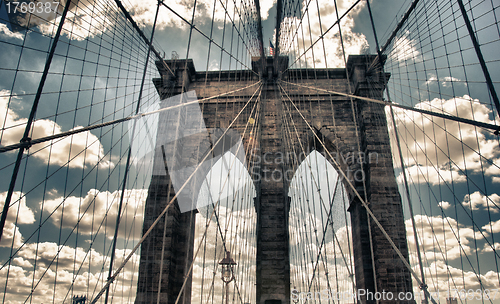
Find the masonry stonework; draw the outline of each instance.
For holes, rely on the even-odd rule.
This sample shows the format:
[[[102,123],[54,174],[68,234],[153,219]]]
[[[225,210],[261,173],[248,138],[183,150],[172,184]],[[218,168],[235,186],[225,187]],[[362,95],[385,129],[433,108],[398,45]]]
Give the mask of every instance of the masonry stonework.
[[[168,60],[156,63],[162,78],[153,79],[161,98],[192,90],[196,91],[198,100],[245,87],[262,79],[263,85],[260,102],[256,110],[260,116],[258,131],[255,138],[258,153],[278,156],[285,148],[282,122],[280,118],[285,102],[279,95],[279,84],[286,88],[286,92],[309,122],[309,127],[296,111],[290,111],[303,143],[308,143],[307,151],[317,150],[333,163],[329,155],[361,152],[365,155],[377,155],[377,162],[353,162],[340,164],[342,170],[363,170],[365,183],[353,181],[355,189],[368,203],[370,208],[404,256],[408,258],[408,252],[402,207],[392,164],[391,148],[383,105],[340,96],[292,85],[287,82],[333,91],[381,99],[388,75],[382,75],[377,56],[371,55],[349,56],[346,69],[288,70],[283,74],[270,56],[264,62],[254,61],[253,69],[260,77],[251,71],[196,72],[192,60]],[[188,268],[193,257],[194,219],[195,211],[181,213],[176,202],[169,210],[142,245],[136,304],[157,303],[158,295],[161,303],[174,304],[186,278],[187,282],[179,303],[190,304],[191,294],[191,275]],[[263,182],[256,180],[257,244],[256,294],[257,304],[290,304],[290,277],[288,223],[289,198],[287,180],[275,180]],[[370,218],[352,189],[345,183],[345,187],[349,196],[356,289],[397,293],[412,291],[411,275],[380,230]],[[255,86],[222,98],[202,101],[200,107],[207,130],[225,129],[256,90]],[[167,169],[165,175],[153,175],[148,194],[143,228],[146,232],[175,193]],[[189,156],[194,163],[211,143],[202,143],[207,147],[191,146],[186,141],[184,151],[190,152],[169,156],[175,161]],[[297,167],[291,164],[287,167],[279,162],[268,161],[260,166],[261,177],[266,170],[286,172]],[[241,134],[251,114],[251,107],[244,110],[231,128]],[[170,153],[167,147],[157,147],[154,166],[166,166],[162,153]],[[249,151],[250,140],[243,138],[244,151]],[[360,303],[376,303],[366,297],[361,299]],[[415,303],[411,301],[393,301],[378,303]],[[300,151],[299,140],[290,147]],[[300,163],[306,155],[299,155],[296,163]],[[282,58],[279,64],[287,64],[287,58]],[[247,163],[252,157],[249,152],[246,156]],[[169,67],[176,75],[172,75],[165,66]],[[158,136],[162,136],[164,131],[159,130]],[[181,111],[180,115],[190,115]]]

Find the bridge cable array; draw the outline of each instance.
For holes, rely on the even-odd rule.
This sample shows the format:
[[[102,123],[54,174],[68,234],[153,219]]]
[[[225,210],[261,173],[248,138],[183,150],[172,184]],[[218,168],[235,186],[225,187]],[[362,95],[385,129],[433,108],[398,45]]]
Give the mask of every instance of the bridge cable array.
[[[282,139],[283,175],[290,199],[289,228],[291,296],[326,291],[338,295],[357,293],[349,203],[355,195],[366,209],[370,236],[382,232],[393,245],[393,260],[400,260],[413,276],[413,291],[432,303],[455,297],[463,304],[471,297],[492,304],[500,283],[498,244],[500,197],[496,190],[500,171],[498,80],[499,6],[491,0],[406,1],[380,41],[374,31],[380,29],[381,8],[366,1],[278,1],[274,63],[277,69],[280,56],[288,56],[289,65],[278,71],[278,79],[260,79],[252,58],[266,58],[262,29],[270,19],[257,0],[196,0],[192,6],[160,1],[148,7],[132,2],[92,0],[46,3],[42,12],[2,14],[0,37],[2,56],[0,99],[3,119],[0,135],[3,179],[0,255],[2,302],[65,302],[83,294],[92,302],[134,302],[141,292],[139,283],[140,254],[150,249],[145,241],[158,228],[164,245],[169,242],[169,215],[182,193],[195,201],[198,213],[190,212],[194,255],[161,259],[159,275],[153,276],[157,302],[165,296],[161,291],[167,268],[174,260],[189,269],[175,303],[191,292],[191,302],[212,303],[221,300],[240,303],[255,302],[257,219],[254,200],[260,185],[253,182],[258,163],[254,161],[259,145],[265,96],[278,96],[279,133]],[[363,177],[355,186],[340,157],[350,157],[363,173],[376,166],[367,156],[360,131],[368,126],[388,128],[395,175],[403,201],[409,262],[399,250],[401,239],[392,239],[369,208],[368,185]],[[160,161],[158,121],[178,121],[172,133],[177,141],[183,137],[186,113],[199,109],[195,128],[210,135],[212,146],[205,152],[200,144],[193,152],[194,169],[179,187],[170,180],[165,193],[175,192],[157,215],[146,215],[146,199],[162,189],[151,187],[154,176],[166,176],[169,167],[152,167]],[[354,77],[349,67],[341,75],[332,68],[348,66],[350,52],[376,59],[366,66],[367,97],[355,96],[356,84],[347,81],[347,88],[319,85],[327,79]],[[189,99],[187,83],[178,76],[191,69],[189,61],[161,56],[165,38],[179,42],[175,47],[204,65],[205,71],[190,75],[196,85],[196,100]],[[333,127],[346,127],[354,138],[352,150],[332,155],[330,145],[341,147],[342,139],[332,136]],[[235,261],[231,282],[225,283],[218,277],[227,251]],[[241,138],[226,154],[216,155],[219,145],[226,146],[234,129]],[[364,117],[361,107],[384,107],[386,115]],[[192,182],[200,183],[200,193],[186,193]],[[179,93],[186,93],[178,104],[164,106]],[[341,114],[346,112],[354,125],[343,126]],[[262,92],[268,81],[275,81],[273,91]],[[154,81],[162,81],[165,90],[159,94]],[[330,120],[317,122],[322,113],[331,113]],[[366,28],[356,22],[365,17],[371,24]],[[13,2],[2,1],[1,9],[13,8]],[[379,74],[387,85],[381,94]],[[381,267],[380,261],[371,260],[372,268]],[[369,237],[372,255],[377,246]],[[197,175],[210,163],[201,180]],[[223,83],[215,93],[213,83]],[[147,218],[153,224],[143,230]],[[324,303],[338,299],[314,299]],[[403,279],[395,275],[393,284]],[[165,245],[161,256],[168,256]]]

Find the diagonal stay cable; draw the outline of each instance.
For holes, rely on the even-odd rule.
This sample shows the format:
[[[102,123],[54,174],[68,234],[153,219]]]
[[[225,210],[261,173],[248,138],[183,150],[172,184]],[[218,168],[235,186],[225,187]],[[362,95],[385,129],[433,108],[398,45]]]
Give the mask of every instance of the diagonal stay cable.
[[[426,110],[398,104],[387,101],[379,100],[371,98],[358,96],[335,91],[327,90],[314,87],[297,84],[281,80],[281,82],[292,85],[324,92],[327,93],[353,98],[357,99],[376,103],[384,105],[391,107],[395,107],[425,114],[455,121],[469,124],[487,129],[494,130],[496,135],[500,130],[500,126],[468,119],[450,115]]]
[[[320,260],[323,262],[323,266],[326,268],[324,264],[324,256],[320,253],[323,247],[324,235],[323,233],[323,240],[319,246],[318,253],[316,256],[314,265],[316,266],[312,270],[313,274],[309,283],[308,291],[310,291],[313,283],[313,281],[316,276],[316,270]],[[301,140],[295,123],[292,116],[289,108],[283,103],[289,116],[293,126],[295,132],[294,133],[296,137],[300,147],[303,155],[307,155],[307,152],[305,150]],[[315,186],[319,192],[319,185],[314,176],[312,167],[310,161],[307,156],[303,161],[303,162],[311,172],[310,176],[311,178],[311,184],[310,188],[314,189]],[[301,184],[300,183],[297,188],[300,188],[304,197],[308,197],[309,193],[303,189],[308,189],[307,185],[305,185],[302,177],[300,178]],[[319,201],[325,212],[329,212],[320,193],[319,196]],[[308,203],[307,206],[308,210],[306,212],[316,218],[316,216],[312,214],[311,207],[309,204],[309,199],[305,199]],[[319,241],[317,231],[317,227],[314,227],[314,235],[316,239],[316,246],[318,246]],[[310,249],[311,253],[311,264],[313,261],[313,249]],[[290,125],[287,120],[288,133],[291,133],[290,129]],[[294,147],[293,149],[294,155],[298,155],[297,154]],[[312,241],[312,232],[310,232],[311,236],[311,243]],[[312,199],[314,205],[314,195]],[[327,283],[329,284],[328,276],[327,278]],[[313,226],[317,226],[314,223]],[[325,231],[322,228],[321,231]]]
[[[414,0],[413,2],[405,14],[400,20],[400,21],[394,30],[391,35],[384,44],[384,46],[380,49],[380,53],[384,53],[387,48],[392,41],[393,41],[397,34],[401,29],[404,25],[420,0]]]
[[[181,107],[202,102],[224,96],[239,92],[252,87],[256,85],[261,83],[260,81],[242,88],[201,99],[188,102],[152,111],[138,114],[115,120],[99,124],[92,125],[52,135],[31,140],[24,142],[3,147],[0,148],[0,153],[18,149],[21,148],[25,148],[29,147],[33,145],[59,138],[103,127],[128,121],[134,119],[142,118],[149,115],[158,113]]]
[[[165,2],[162,2],[163,5],[178,17],[184,22],[190,26],[191,28],[195,30],[215,45],[225,53],[243,66],[254,73],[256,75],[258,75],[253,69],[249,68],[246,64],[242,63],[239,59],[235,57],[211,38],[204,33],[197,27],[193,24],[180,15],[174,10],[168,6]]]
[[[416,228],[415,219],[408,183],[404,161],[400,143],[400,139],[396,125],[393,108],[389,106],[393,128],[398,149],[399,158],[402,170],[409,211],[414,235],[414,239],[416,248],[422,283],[425,287],[426,284],[420,248],[418,236]],[[382,53],[380,49],[378,38],[371,8],[369,0],[367,0],[367,6],[369,14],[376,45],[378,56],[378,62],[382,64]],[[387,83],[387,78],[382,65],[381,72],[384,83]],[[389,100],[391,100],[390,96],[389,87],[385,86],[386,93]],[[424,293],[424,299],[427,304],[428,302],[428,298]],[[412,6],[414,7],[415,3],[419,0],[416,0]],[[405,17],[409,15],[408,12]],[[375,62],[371,63],[374,64]]]
[[[334,200],[337,195],[337,189],[339,178],[338,176],[335,183],[335,187],[331,201],[329,205],[330,209],[327,209],[320,194],[320,200],[324,209],[328,213],[327,217],[328,219],[323,231],[323,235],[322,240],[320,244],[319,253],[317,254],[316,261],[315,265],[313,269],[313,276],[309,285],[309,290],[310,292],[312,281],[316,273],[316,269],[318,268],[321,252],[321,248],[322,248],[325,242],[328,223],[332,214]],[[335,239],[341,251],[341,254],[347,269],[349,273],[349,277],[352,279],[353,278],[351,270],[348,266],[347,262],[339,242],[336,234],[334,230],[332,230]],[[292,117],[290,109],[285,105],[286,108],[294,127],[297,138],[302,148],[301,141],[299,137],[298,132]],[[316,188],[319,189],[319,185],[314,176],[312,176],[314,180]],[[310,164],[308,164],[310,170],[312,170]],[[282,86],[280,90],[283,90]]]
[[[328,225],[328,222],[333,223],[331,217],[334,200],[337,195],[337,187],[339,178],[337,180],[330,205],[330,209],[329,210],[324,206],[324,202],[320,194],[320,200],[326,213],[328,211],[327,222],[324,228],[322,241],[320,245],[320,249],[324,245],[325,239],[326,230]],[[354,286],[353,276],[351,269],[348,264],[341,246],[336,233],[332,224],[332,230],[334,237],[334,241],[336,241],[338,245],[347,270],[349,274],[349,277]],[[285,106],[289,114],[291,120],[295,129],[295,132],[300,144],[300,139],[298,136],[297,130],[290,110],[285,103]],[[322,253],[318,253],[316,260],[315,266],[313,270],[313,276],[311,280],[314,278],[319,262],[319,257]],[[310,291],[312,282],[312,280],[309,285],[308,291]],[[319,184],[315,181],[315,185],[319,189]],[[310,171],[312,169],[309,164]],[[313,178],[315,180],[314,175]]]
[[[39,103],[45,84],[52,62],[56,49],[70,5],[70,1],[68,1],[65,6],[55,35],[52,42],[49,53],[46,60],[42,76],[39,83],[36,95],[31,108],[30,112],[23,135],[20,141],[23,143],[29,141],[31,137],[29,137],[38,107]],[[14,190],[25,147],[20,147],[16,160],[5,201],[3,208],[3,212],[0,219],[0,241],[2,236],[5,224],[7,219],[7,215],[11,200]]]
[[[482,231],[477,223],[473,220],[473,226],[477,228],[482,235],[487,244],[492,248],[494,247],[492,243],[488,240],[486,236]],[[440,172],[439,174],[438,167],[434,164],[426,154],[426,161],[431,162],[431,167],[437,172],[438,176],[441,180],[445,180],[445,179]],[[471,215],[464,206],[463,204],[459,204],[462,208],[466,215],[472,220]],[[460,170],[457,172],[465,174],[465,173],[454,161],[450,160],[450,163],[458,168]],[[424,177],[426,184],[430,187],[431,185],[429,180]],[[416,156],[410,152],[410,157],[411,155],[413,161],[416,161]],[[473,180],[469,179],[469,180],[475,187],[479,187]],[[436,200],[438,200],[435,193],[431,189],[431,192]],[[500,257],[500,256],[495,249],[492,249],[496,256]],[[410,134],[410,139],[416,141],[416,138]],[[432,142],[435,146],[437,143],[433,141],[428,135],[426,135]],[[448,183],[445,183],[448,189],[453,192]],[[454,193],[453,196],[454,200],[459,200],[457,196]],[[420,151],[424,152],[424,149],[418,145]],[[421,174],[425,173],[419,168],[420,175]],[[446,152],[441,149],[438,150],[442,153]],[[489,199],[490,202],[493,202],[493,200]],[[420,131],[424,131],[423,130],[419,128]],[[499,207],[494,204],[497,208]]]
[[[289,67],[293,66],[301,57],[305,55],[308,51],[314,47],[314,45],[324,38],[325,35],[333,28],[346,16],[358,5],[361,0],[357,0],[349,9],[332,24],[323,34],[319,36],[317,40],[308,47],[293,63],[289,65]],[[283,71],[283,73],[290,69],[288,68]]]
[[[245,41],[243,36],[242,36],[240,31],[236,26],[234,21],[231,17],[227,8],[224,4],[222,0],[219,0],[220,3],[225,12],[225,14],[230,21],[233,26],[232,27],[237,33],[240,39],[245,46],[248,51],[250,52],[250,48],[249,47]],[[238,15],[240,19],[240,21],[242,16],[236,6],[234,9],[234,12],[238,12]],[[245,26],[243,24],[243,30],[244,30],[247,37],[248,39],[248,32]],[[212,38],[211,38],[205,37],[211,41],[209,42],[213,42]]]
[[[90,303],[95,304],[125,266],[139,247],[144,241],[168,210],[170,206],[172,206],[174,202],[182,191],[197,172],[203,162],[207,159],[210,154],[219,143],[224,137],[227,132],[236,122],[239,117],[247,107],[253,99],[255,95],[262,87],[262,84],[255,91],[244,106],[235,117],[221,136],[214,144],[210,150],[200,162],[195,169],[190,175],[172,198],[167,204],[163,210],[142,237],[114,273],[109,279],[105,285],[97,295]],[[261,83],[260,81],[257,83]]]
[[[323,142],[315,132],[313,128],[309,123],[300,110],[293,101],[288,95],[284,89],[281,89],[286,93],[287,98],[304,121],[310,130],[313,131],[314,135],[319,142],[325,150],[330,158],[331,158],[337,169],[341,173],[343,177],[360,201],[367,212],[374,222],[379,228],[384,236],[389,242],[391,246],[395,251],[398,256],[405,266],[410,272],[419,285],[419,286],[423,286],[421,280],[408,262],[394,242],[388,234],[385,229],[374,214],[369,207],[367,203],[361,196],[355,187],[349,179],[336,160],[330,153]],[[437,303],[434,300],[430,295],[426,287],[424,287],[423,290],[431,300],[435,304]],[[279,84],[281,88],[281,84]],[[354,96],[352,97],[358,98]]]
[[[144,41],[146,45],[151,45],[151,51],[153,51],[157,58],[161,61],[162,57],[152,44],[152,41],[150,42],[143,32],[139,27],[125,7],[123,5],[120,0],[115,0],[115,2],[120,9],[124,14],[127,19],[132,25],[133,27],[138,33]],[[175,74],[166,63],[162,60],[162,66],[166,67],[169,72],[174,76],[175,76]]]
[[[83,214],[82,216],[78,221],[79,223],[82,218],[83,220]],[[59,247],[58,253],[62,250],[62,246],[60,249]],[[25,245],[26,243],[29,239],[31,239],[31,235],[28,239],[27,241],[26,239]],[[204,99],[202,99],[202,100],[211,99],[212,97]],[[102,226],[104,219],[103,220],[100,225],[101,226]],[[0,269],[4,267],[6,265],[3,265]],[[39,281],[37,284],[38,286],[38,284],[41,280],[41,277]],[[50,218],[50,214],[49,217],[45,220],[49,220],[47,219]],[[90,205],[86,208],[88,209],[90,206]],[[52,264],[52,263],[54,260],[50,263]],[[55,211],[56,210],[52,211],[55,212]],[[40,229],[39,227],[38,231]],[[44,271],[47,272],[47,271],[48,270]],[[197,100],[200,101],[201,101],[201,100]],[[69,235],[68,238],[69,240]],[[42,277],[44,276],[43,274]],[[47,269],[49,269],[48,267]],[[10,259],[9,260],[10,262]]]
[[[226,252],[227,250],[226,239],[224,235],[220,226],[219,217],[216,212],[216,208],[220,203],[220,198],[222,194],[222,190],[224,189],[229,178],[230,173],[235,163],[237,158],[235,157],[232,162],[230,167],[219,192],[216,205],[214,205],[211,194],[209,196],[212,201],[213,210],[210,216],[209,220],[212,220],[213,216],[215,215],[218,231],[220,233],[223,247]],[[201,248],[202,242],[206,238],[208,230],[208,226],[207,226],[194,255],[186,275],[185,276],[184,281],[174,304],[178,303],[185,288],[190,274],[193,270],[196,258]],[[243,137],[247,130],[250,120],[248,120],[246,124],[243,133]],[[240,142],[236,151],[236,155],[241,147],[244,142]],[[250,117],[255,109],[257,105],[258,101],[254,105],[250,114]],[[241,301],[241,295],[239,289],[235,283],[235,285],[239,296]],[[256,100],[260,100],[260,94],[263,92],[260,89],[259,95]],[[246,157],[250,151],[249,149],[245,154]],[[221,160],[224,161],[224,156],[222,156]],[[213,149],[208,153],[212,153]],[[253,96],[249,99],[252,100]],[[218,144],[214,144],[214,148],[215,146]],[[243,174],[243,171],[239,174]],[[209,188],[209,194],[211,192]],[[238,116],[234,119],[238,118]]]
[[[132,157],[132,147],[134,142],[137,125],[137,120],[134,120],[132,131],[132,137],[130,141],[129,146],[125,167],[125,170],[123,178],[121,195],[118,207],[118,213],[116,219],[115,229],[113,238],[112,243],[111,255],[109,265],[108,273],[108,277],[111,276],[115,257],[116,245],[118,236],[118,232],[121,219],[121,215],[129,171],[130,162]],[[139,94],[135,114],[138,114],[141,106],[142,95],[143,95],[145,81],[149,62],[150,54],[153,49],[152,41],[153,41],[155,31],[160,7],[160,2],[157,3],[156,11],[151,34],[151,38],[145,62],[144,67]],[[104,300],[104,304],[108,303],[110,289],[106,288],[106,294]],[[165,62],[162,60],[163,64]]]

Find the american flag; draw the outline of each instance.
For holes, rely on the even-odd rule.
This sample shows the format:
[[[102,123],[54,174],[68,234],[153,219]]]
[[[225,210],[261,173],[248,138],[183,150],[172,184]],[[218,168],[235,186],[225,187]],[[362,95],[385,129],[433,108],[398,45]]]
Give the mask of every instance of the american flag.
[[[272,40],[269,40],[270,46],[270,56],[274,56],[274,47],[271,41]]]

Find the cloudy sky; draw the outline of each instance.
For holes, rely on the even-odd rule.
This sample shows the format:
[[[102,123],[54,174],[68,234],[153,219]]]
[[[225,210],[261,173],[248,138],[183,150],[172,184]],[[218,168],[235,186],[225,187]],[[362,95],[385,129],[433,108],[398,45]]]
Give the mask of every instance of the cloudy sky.
[[[0,277],[9,279],[0,282],[1,294],[5,303],[68,302],[73,295],[96,295],[108,275],[110,248],[116,220],[132,124],[122,123],[31,146],[22,162],[10,210],[0,244]],[[500,152],[498,138],[488,131],[403,110],[395,110],[395,125],[399,131],[410,192],[429,288],[481,288],[499,288],[498,258],[500,223]],[[44,89],[30,137],[37,138],[127,116],[135,112],[147,49],[142,40],[117,12],[113,1],[83,0],[71,7]],[[388,48],[387,71],[391,73],[389,96],[394,102],[494,124],[499,123],[474,52],[455,6],[426,4],[418,7],[420,24],[414,15]],[[250,57],[243,46],[243,40],[252,55],[258,51],[248,17],[237,14],[241,2],[198,0],[194,16],[196,28],[213,39],[213,44],[195,30],[189,40],[190,26],[166,7],[160,7],[154,41],[155,48],[168,59],[174,51],[181,58],[193,58],[196,71],[243,68],[250,65]],[[2,146],[18,143],[23,133],[58,22],[50,13],[28,18],[17,14],[17,22],[30,30],[21,29],[10,22],[5,1],[1,1],[0,14],[0,142]],[[332,0],[310,1],[303,28],[297,28],[301,21],[292,6],[285,6],[281,40],[282,51],[289,56],[295,67],[342,67],[344,60],[338,29],[334,24],[337,14]],[[125,188],[123,217],[118,236],[115,269],[141,236],[143,211],[152,167],[152,156],[134,160]],[[374,53],[376,48],[365,1],[361,1],[341,22],[345,54]],[[494,81],[500,79],[499,59],[497,54],[498,28],[489,3],[472,1],[474,24]],[[207,237],[210,247],[195,260],[193,296],[204,290],[214,281],[216,291],[222,288],[215,262],[223,251],[213,218]],[[241,246],[242,261],[255,251],[252,226],[256,219],[250,208],[229,212],[230,196],[220,208],[222,226],[231,227],[239,222],[230,220],[238,217],[248,224],[233,231],[231,246]],[[348,264],[338,251],[349,252],[346,234],[350,228],[339,224],[328,232],[327,252],[336,252],[325,259],[316,272],[324,272],[337,261],[338,285],[348,289]],[[385,41],[408,6],[410,1],[380,0],[371,3],[379,40]],[[134,302],[139,252],[136,252],[114,285],[114,301]],[[123,3],[149,38],[156,10],[156,0],[130,0]],[[269,41],[275,38],[276,2],[261,1],[264,47],[268,51]],[[140,112],[157,108],[159,99],[151,79],[159,76],[151,58],[143,91]],[[6,196],[17,152],[7,152],[0,155],[0,205]],[[317,241],[305,238],[291,225],[297,249],[316,257],[319,245]],[[194,1],[169,1],[167,5],[184,19],[192,21]],[[418,271],[411,220],[408,216],[407,196],[403,195],[412,266]],[[291,218],[305,217],[322,231],[321,212],[321,208],[303,215],[297,208]],[[238,283],[241,289],[253,279],[255,265],[249,262],[237,272],[246,274]],[[396,173],[403,194],[403,174],[393,137]],[[303,278],[310,278],[313,265],[299,267],[298,263],[291,266],[293,274],[303,272]],[[337,0],[338,14],[342,15],[355,1]],[[196,234],[200,243],[206,218],[199,214]],[[140,135],[133,145],[151,146],[150,138]],[[340,192],[334,196],[339,216],[343,214]],[[335,179],[336,171],[319,160],[329,176]],[[324,192],[314,201],[331,201],[333,196]],[[236,60],[220,50],[219,45],[235,56]],[[137,127],[149,134],[146,123]],[[389,120],[389,133],[394,134],[393,123]],[[305,1],[296,6],[304,13]],[[326,173],[317,172],[320,181]]]

